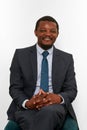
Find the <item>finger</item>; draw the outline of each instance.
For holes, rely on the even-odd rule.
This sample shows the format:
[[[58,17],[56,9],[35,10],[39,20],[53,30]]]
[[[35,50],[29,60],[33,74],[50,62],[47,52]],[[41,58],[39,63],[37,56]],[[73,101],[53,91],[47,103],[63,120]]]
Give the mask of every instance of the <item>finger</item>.
[[[47,96],[48,95],[51,93],[47,92]]]
[[[43,90],[41,88],[38,94],[40,95],[43,94]]]
[[[51,102],[49,102],[49,105],[54,104]]]
[[[35,94],[37,95],[34,95],[34,99],[38,98],[39,94]]]
[[[51,102],[47,103],[43,106],[48,106],[54,104]]]
[[[39,95],[41,95],[41,88],[38,94]]]
[[[41,89],[40,88],[39,95],[43,94],[47,93],[45,92]]]
[[[35,107],[37,108],[36,109],[40,110],[42,106],[43,105],[39,105]]]
[[[36,103],[34,100],[33,104],[35,105]]]
[[[47,99],[43,98],[43,102],[46,102],[46,100]]]
[[[35,100],[36,96],[36,95],[34,95],[33,97]]]
[[[43,98],[43,104],[48,104],[49,102],[50,101],[45,98]]]
[[[38,99],[36,102],[37,103],[39,103],[41,100]]]

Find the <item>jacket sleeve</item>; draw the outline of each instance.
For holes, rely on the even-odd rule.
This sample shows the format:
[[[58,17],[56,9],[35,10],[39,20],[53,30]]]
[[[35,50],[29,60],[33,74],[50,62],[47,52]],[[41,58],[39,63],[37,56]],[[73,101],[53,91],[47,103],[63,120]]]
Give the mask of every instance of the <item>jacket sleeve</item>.
[[[62,88],[62,90],[59,94],[64,98],[64,102],[68,108],[68,106],[71,102],[72,104],[72,102],[75,98],[77,94],[77,88],[75,76],[74,67],[74,63],[72,55],[70,55],[69,63],[67,71],[65,77]]]
[[[14,55],[10,69],[10,83],[9,92],[14,101],[18,107],[22,107],[22,104],[24,100],[28,99],[28,98],[25,94],[23,90],[24,88],[24,86],[22,78],[23,78],[22,75],[22,74],[19,62],[18,55],[18,50],[16,50]]]

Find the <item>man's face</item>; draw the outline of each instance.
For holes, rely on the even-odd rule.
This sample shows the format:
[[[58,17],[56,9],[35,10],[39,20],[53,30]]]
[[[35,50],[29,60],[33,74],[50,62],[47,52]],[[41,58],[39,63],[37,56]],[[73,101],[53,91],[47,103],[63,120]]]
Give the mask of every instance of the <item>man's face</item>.
[[[37,29],[36,31],[35,29],[35,35],[36,35],[38,39],[38,43],[40,47],[46,50],[47,49],[51,48],[55,41],[58,35],[58,32],[56,23],[48,21],[40,21],[39,25]]]

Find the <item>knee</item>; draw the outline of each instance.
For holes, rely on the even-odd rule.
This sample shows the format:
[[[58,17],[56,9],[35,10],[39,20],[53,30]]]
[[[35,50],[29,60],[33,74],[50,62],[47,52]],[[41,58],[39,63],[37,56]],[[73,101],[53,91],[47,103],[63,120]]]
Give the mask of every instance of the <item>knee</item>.
[[[65,117],[66,113],[66,111],[62,105],[52,104],[54,105],[50,105],[42,108],[43,113],[46,115],[53,116],[53,115],[59,117],[57,116],[61,117]]]
[[[47,116],[45,117],[51,117],[52,115],[52,117],[57,115],[57,110],[52,107],[54,106],[49,105],[51,106],[47,106],[43,108],[42,107],[41,113],[44,113],[42,114]]]

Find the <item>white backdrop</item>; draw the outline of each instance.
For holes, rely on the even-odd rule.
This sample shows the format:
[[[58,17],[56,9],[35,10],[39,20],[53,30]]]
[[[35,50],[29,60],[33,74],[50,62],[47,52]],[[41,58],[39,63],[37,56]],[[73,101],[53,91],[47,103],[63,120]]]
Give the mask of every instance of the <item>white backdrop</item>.
[[[86,38],[87,30],[87,1],[85,0],[33,0],[0,0],[0,130],[4,129],[5,124],[6,125],[7,121],[7,117],[6,112],[11,101],[11,97],[9,95],[9,69],[14,52],[16,48],[21,48],[26,47],[32,45],[37,42],[36,41],[36,37],[34,35],[34,31],[35,23],[37,19],[45,15],[50,15],[54,17],[58,22],[60,27],[60,32],[59,37],[57,40],[56,47],[73,54],[75,66],[76,76],[78,88],[78,95],[76,99],[73,103],[74,108],[76,113],[80,129],[82,130],[86,130],[87,128],[87,124],[85,123],[87,119],[87,100],[86,102],[87,96],[87,66],[87,45],[86,47],[87,41],[87,36]]]

